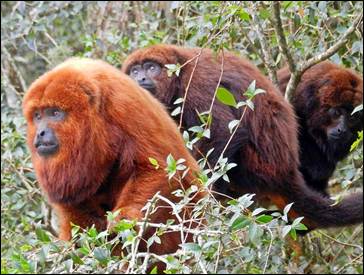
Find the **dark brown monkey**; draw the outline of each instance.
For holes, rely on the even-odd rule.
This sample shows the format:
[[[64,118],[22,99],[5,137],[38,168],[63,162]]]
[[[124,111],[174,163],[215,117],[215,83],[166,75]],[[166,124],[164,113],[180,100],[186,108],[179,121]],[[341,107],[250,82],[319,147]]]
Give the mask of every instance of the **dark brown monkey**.
[[[280,208],[289,203],[294,202],[290,217],[305,216],[304,223],[311,228],[337,226],[363,222],[363,202],[362,193],[353,195],[334,206],[332,200],[321,195],[307,186],[298,168],[299,164],[297,128],[297,124],[293,110],[271,83],[256,67],[246,60],[228,52],[224,56],[224,71],[220,85],[224,87],[234,94],[238,102],[244,99],[243,93],[252,81],[256,79],[256,87],[264,89],[267,93],[258,95],[254,99],[255,110],[247,112],[227,151],[223,155],[239,165],[228,172],[232,189],[230,193],[236,196],[246,192],[256,193],[258,197],[268,197]],[[148,48],[135,51],[124,62],[122,70],[137,80],[140,85],[146,88],[172,110],[174,99],[183,98],[194,66],[194,58],[199,55],[201,48],[185,48],[169,45],[157,45]],[[197,113],[208,111],[220,76],[221,64],[221,55],[216,56],[211,50],[204,49],[201,54],[188,91],[183,116],[183,127],[187,129],[192,126],[200,124]],[[215,148],[210,160],[214,164],[219,157],[230,135],[228,123],[241,117],[242,109],[235,109],[215,101],[212,112],[211,139],[205,139],[198,144],[199,150],[205,153],[212,148]],[[186,64],[181,70],[179,76],[168,77],[165,64]],[[220,181],[216,188],[227,192],[221,185],[230,185]]]
[[[351,114],[355,107],[362,103],[363,99],[363,79],[356,72],[339,66],[329,61],[324,61],[312,67],[304,73],[300,82],[295,92],[292,102],[299,121],[300,165],[300,169],[307,183],[313,188],[327,195],[326,190],[328,185],[328,181],[335,169],[337,163],[349,154],[351,145],[357,139],[357,132],[363,128],[363,110],[352,115]],[[284,95],[290,76],[290,70],[286,67],[278,71],[279,88]]]

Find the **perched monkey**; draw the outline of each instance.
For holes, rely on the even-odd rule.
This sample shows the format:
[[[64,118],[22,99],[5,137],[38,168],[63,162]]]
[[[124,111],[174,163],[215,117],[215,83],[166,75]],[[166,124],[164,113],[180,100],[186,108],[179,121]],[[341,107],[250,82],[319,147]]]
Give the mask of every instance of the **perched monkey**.
[[[337,162],[343,159],[349,154],[351,145],[357,138],[357,132],[363,129],[363,110],[352,115],[351,114],[355,107],[362,103],[363,99],[363,79],[358,74],[351,70],[343,68],[328,61],[324,61],[312,67],[304,73],[300,82],[295,92],[292,103],[299,121],[300,169],[307,183],[313,188],[326,195],[326,189],[328,185],[328,181],[335,169]],[[290,76],[290,70],[286,67],[278,71],[279,88],[284,95]]]
[[[24,97],[23,110],[28,123],[27,140],[38,181],[48,197],[51,204],[57,211],[60,221],[60,238],[68,241],[71,237],[71,222],[85,228],[94,224],[98,230],[105,230],[107,225],[106,211],[121,210],[119,218],[140,219],[144,215],[140,210],[157,192],[174,202],[180,200],[170,193],[182,187],[187,189],[193,184],[199,186],[196,175],[200,169],[186,148],[175,123],[157,100],[128,77],[105,62],[86,59],[70,59],[37,79],[31,86]],[[169,181],[165,172],[167,154],[171,154],[176,159],[183,158],[189,170],[181,182],[174,177]],[[161,237],[162,245],[155,243],[149,248],[151,252],[161,254],[174,252],[181,241],[180,232],[166,234]],[[150,222],[161,223],[173,218],[170,207],[162,207],[150,216]],[[161,167],[157,169],[148,161],[149,156],[156,159]],[[150,236],[154,231],[150,228],[146,230],[145,237]],[[203,196],[202,190],[194,198],[195,202]],[[140,245],[146,247],[144,242]]]
[[[269,197],[278,207],[282,208],[290,202],[294,202],[293,209],[290,213],[291,217],[305,216],[304,223],[312,229],[318,227],[327,227],[347,225],[362,222],[363,218],[363,200],[362,193],[353,195],[334,206],[332,200],[323,196],[307,186],[299,170],[299,163],[297,125],[294,113],[291,107],[273,85],[256,67],[246,60],[226,51],[224,57],[224,70],[220,84],[234,94],[238,102],[244,99],[243,94],[252,81],[256,79],[256,87],[265,90],[266,94],[259,94],[254,99],[255,111],[247,111],[242,122],[224,155],[239,166],[227,172],[231,183],[218,182],[215,188],[236,196],[246,192],[255,193],[259,197]],[[216,56],[210,49],[186,48],[170,45],[156,45],[148,48],[137,50],[128,57],[123,64],[122,71],[133,77],[141,86],[146,88],[170,109],[176,108],[172,105],[176,98],[183,98],[198,56],[198,62],[190,84],[185,103],[182,126],[186,129],[199,123],[198,114],[209,110],[212,99],[221,74],[221,64],[222,54]],[[211,137],[203,140],[198,145],[198,150],[205,154],[212,148],[215,149],[210,159],[213,164],[217,161],[230,136],[228,126],[229,122],[240,118],[243,110],[230,107],[215,101],[212,111]],[[179,74],[168,77],[165,64],[184,64]],[[223,185],[228,186],[229,190],[225,190]]]

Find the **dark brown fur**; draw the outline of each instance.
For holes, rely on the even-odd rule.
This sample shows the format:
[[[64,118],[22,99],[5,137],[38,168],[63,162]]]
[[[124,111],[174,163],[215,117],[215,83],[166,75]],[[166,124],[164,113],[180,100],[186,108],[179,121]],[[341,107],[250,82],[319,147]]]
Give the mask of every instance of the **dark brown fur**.
[[[300,169],[307,183],[313,188],[325,194],[329,179],[334,172],[337,162],[343,159],[349,154],[351,145],[357,138],[357,132],[363,128],[363,113],[362,111],[353,115],[350,114],[356,106],[362,103],[363,97],[363,80],[356,72],[339,66],[329,61],[324,61],[312,67],[304,73],[300,82],[295,92],[292,102],[299,121],[300,128],[299,132],[300,152]],[[347,117],[345,124],[348,130],[340,139],[329,139],[327,133],[327,129],[333,125],[334,121],[329,113],[331,108],[338,108],[343,109]],[[290,72],[287,66],[278,72],[278,77],[280,90],[284,95],[290,76]]]
[[[295,116],[290,106],[267,78],[261,74],[257,68],[248,61],[233,54],[226,52],[224,56],[224,73],[220,85],[231,91],[239,102],[244,99],[243,94],[251,82],[255,79],[257,88],[265,89],[266,93],[258,95],[254,98],[255,110],[247,112],[242,123],[224,156],[228,157],[230,161],[237,163],[238,167],[228,172],[232,184],[218,182],[216,189],[224,191],[236,196],[248,192],[255,193],[260,197],[269,197],[280,207],[294,201],[291,217],[305,216],[305,221],[311,228],[320,227],[338,226],[361,222],[363,218],[363,205],[362,194],[357,194],[343,201],[338,205],[330,206],[334,202],[307,187],[299,170],[297,127]],[[183,115],[183,127],[187,129],[200,123],[195,111],[201,112],[208,111],[220,76],[221,62],[221,54],[217,59],[211,50],[204,49],[201,55],[190,85]],[[122,70],[128,74],[131,66],[150,60],[158,63],[163,67],[167,64],[182,64],[195,57],[201,50],[197,48],[185,48],[169,45],[157,45],[149,48],[138,50],[130,55],[124,63]],[[212,163],[216,162],[230,135],[227,125],[232,120],[240,118],[242,111],[224,105],[216,100],[212,112],[211,139],[206,139],[199,143],[199,150],[205,153],[212,148],[216,148],[210,159]],[[172,105],[175,98],[183,97],[194,65],[193,61],[183,67],[178,78],[175,74],[169,78],[165,67],[159,76],[155,78],[157,89],[153,94],[171,110],[176,107]]]

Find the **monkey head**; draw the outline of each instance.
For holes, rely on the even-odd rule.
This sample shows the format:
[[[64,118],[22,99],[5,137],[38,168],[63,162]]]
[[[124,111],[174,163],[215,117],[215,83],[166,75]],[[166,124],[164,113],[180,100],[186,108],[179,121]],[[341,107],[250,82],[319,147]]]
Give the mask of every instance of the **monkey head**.
[[[72,66],[66,62],[40,77],[31,85],[24,98],[23,105],[23,110],[27,123],[27,142],[31,152],[33,164],[40,184],[52,202],[73,203],[79,202],[97,190],[104,179],[111,163],[114,158],[112,137],[103,125],[109,123],[101,113],[102,100],[98,86],[93,79],[82,73],[82,68],[78,68],[73,60]]]
[[[130,54],[124,62],[121,70],[135,80],[140,86],[149,91],[159,99],[163,103],[168,106],[172,103],[172,99],[176,96],[174,92],[179,90],[180,83],[179,78],[174,74],[169,77],[165,65],[170,64],[180,64],[184,62],[182,55],[171,45],[160,45],[156,46],[152,46],[144,49],[140,49]]]
[[[357,131],[363,129],[363,110],[352,114],[354,108],[362,103],[363,99],[363,79],[356,73],[348,69],[339,68],[335,65],[329,62],[324,62],[315,66],[309,73],[305,74],[297,90],[300,91],[300,85],[306,85],[302,91],[296,94],[294,101],[295,108],[299,117],[303,118],[309,132],[320,145],[328,145],[325,151],[331,151],[337,159],[341,159],[345,157],[349,151],[351,145],[357,137]]]

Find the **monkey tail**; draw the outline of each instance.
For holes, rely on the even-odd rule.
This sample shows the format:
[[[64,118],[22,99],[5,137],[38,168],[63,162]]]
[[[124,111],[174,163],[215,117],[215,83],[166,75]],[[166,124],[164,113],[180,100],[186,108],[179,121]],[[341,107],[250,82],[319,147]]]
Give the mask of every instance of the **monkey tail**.
[[[302,178],[291,190],[287,190],[284,195],[286,197],[285,202],[287,203],[294,202],[292,208],[294,217],[301,216],[305,217],[303,223],[307,225],[309,229],[335,227],[351,225],[363,222],[363,193],[361,192],[350,195],[344,198],[339,202],[337,203],[333,200],[324,196],[318,192],[308,187]]]

